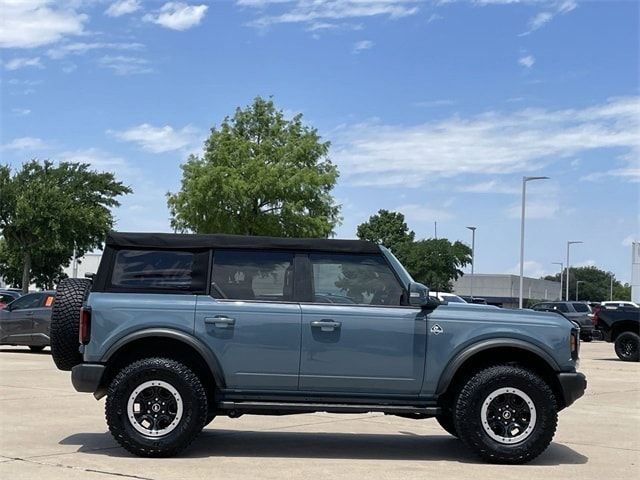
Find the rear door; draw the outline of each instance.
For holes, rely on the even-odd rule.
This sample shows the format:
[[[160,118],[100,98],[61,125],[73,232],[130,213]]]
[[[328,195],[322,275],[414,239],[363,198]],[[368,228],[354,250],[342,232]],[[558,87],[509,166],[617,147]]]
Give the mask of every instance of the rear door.
[[[421,309],[402,305],[404,289],[382,255],[338,254],[317,253],[308,255],[311,285],[311,302],[302,303],[302,353],[300,363],[300,389],[331,392],[351,392],[397,394],[414,394],[420,391],[424,375],[426,346],[426,315]]]
[[[37,309],[40,307],[45,294],[41,293],[32,293],[23,296],[10,303],[2,312],[0,319],[1,338],[3,342],[25,345],[29,345],[32,339],[33,323],[33,318]]]
[[[218,359],[225,377],[227,388],[243,390],[297,390],[300,354],[301,309],[295,298],[294,283],[295,271],[295,256],[292,252],[249,250],[227,250],[221,249],[214,252],[211,274],[210,294],[198,296],[197,301],[195,328],[197,337],[205,340]]]
[[[53,293],[48,292],[43,295],[39,306],[33,309],[32,322],[32,340],[35,345],[49,345],[50,339],[51,311],[55,297]]]

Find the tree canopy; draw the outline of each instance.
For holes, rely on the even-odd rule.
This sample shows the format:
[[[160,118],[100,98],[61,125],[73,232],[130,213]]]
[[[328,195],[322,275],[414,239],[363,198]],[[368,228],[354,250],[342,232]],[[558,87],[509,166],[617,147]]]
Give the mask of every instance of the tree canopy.
[[[378,213],[370,217],[368,221],[357,226],[357,234],[358,238],[381,244],[394,251],[398,250],[402,245],[413,241],[415,236],[414,232],[409,230],[403,214],[398,212],[391,212],[387,210],[381,209]]]
[[[611,272],[605,271],[593,266],[571,268],[569,278],[569,300],[576,300],[576,288],[578,280],[582,282],[578,290],[579,300],[583,301],[587,300],[596,302],[609,300],[611,292],[611,279],[613,276],[613,300],[630,300],[631,296],[631,287],[627,284],[623,284],[619,281],[615,279],[615,275]],[[560,273],[554,275],[543,277],[548,280],[560,282]],[[565,281],[566,279],[566,268],[563,273]]]
[[[68,265],[74,251],[80,256],[92,249],[100,246],[107,232],[113,225],[113,217],[110,209],[118,205],[117,197],[130,193],[131,189],[116,180],[113,173],[101,173],[91,170],[88,164],[62,162],[56,165],[52,162],[32,160],[26,163],[13,175],[9,165],[0,165],[0,230],[3,240],[0,252],[0,273],[16,283],[16,268],[21,267],[22,271],[20,282],[23,291],[27,291],[33,274],[42,285],[54,283],[61,274],[60,265]]]
[[[223,233],[293,237],[328,237],[339,221],[339,207],[334,202],[331,192],[338,177],[337,167],[328,158],[329,142],[323,142],[316,129],[303,125],[301,113],[289,119],[269,101],[259,97],[245,109],[238,108],[232,117],[226,117],[218,128],[213,128],[206,142],[203,157],[191,155],[181,167],[183,173],[180,192],[168,194],[168,205],[170,210],[172,227],[178,231],[192,231],[198,233]]]
[[[471,249],[461,241],[451,242],[445,238],[435,239],[426,239],[415,241],[415,235],[406,224],[404,215],[399,212],[390,212],[386,210],[379,210],[377,214],[370,217],[368,221],[361,224],[357,227],[357,235],[360,239],[372,241],[383,245],[391,250],[401,262],[416,281],[423,283],[433,290],[448,292],[452,290],[452,281],[463,275],[462,268],[471,262]]]

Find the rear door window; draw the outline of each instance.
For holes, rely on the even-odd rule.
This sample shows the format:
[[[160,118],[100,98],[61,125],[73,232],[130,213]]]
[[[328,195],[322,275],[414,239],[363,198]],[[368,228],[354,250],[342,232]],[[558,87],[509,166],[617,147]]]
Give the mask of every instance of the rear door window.
[[[204,286],[204,277],[199,266],[202,261],[202,256],[207,254],[179,251],[157,250],[120,250],[116,252],[111,281],[111,286],[121,290],[166,290],[179,291],[202,290]]]
[[[572,305],[575,311],[579,313],[590,313],[589,307],[585,304],[581,303],[572,303]]]
[[[44,294],[40,293],[34,293],[25,295],[17,299],[11,303],[11,309],[12,311],[28,309],[36,308],[40,307],[44,296]]]
[[[569,311],[569,310],[566,304],[563,303],[553,304],[554,309],[564,313],[568,313]]]
[[[214,297],[241,300],[276,301],[292,301],[294,297],[294,280],[293,253],[282,252],[216,250],[214,254],[214,259],[212,273],[212,287],[211,292]]]

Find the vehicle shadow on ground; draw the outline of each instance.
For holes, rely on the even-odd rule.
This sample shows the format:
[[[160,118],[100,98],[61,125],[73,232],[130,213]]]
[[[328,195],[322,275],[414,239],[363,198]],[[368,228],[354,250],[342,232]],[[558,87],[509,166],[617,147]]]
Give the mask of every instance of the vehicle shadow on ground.
[[[50,355],[51,353],[50,349],[46,348],[41,351],[32,351],[27,347],[18,349],[18,348],[13,349],[7,348],[0,348],[0,353],[16,353],[20,354],[41,355]]]
[[[412,460],[417,461],[444,460],[465,463],[483,463],[472,455],[460,441],[450,436],[438,435],[423,436],[412,433],[399,434],[323,433],[256,431],[239,431],[206,429],[180,457],[184,458],[229,457],[319,458],[338,459]],[[107,433],[84,433],[72,435],[59,442],[65,445],[81,445],[78,451],[117,457],[127,457],[132,455],[117,446]],[[530,464],[544,466],[588,463],[587,457],[562,444],[552,443],[546,451]]]

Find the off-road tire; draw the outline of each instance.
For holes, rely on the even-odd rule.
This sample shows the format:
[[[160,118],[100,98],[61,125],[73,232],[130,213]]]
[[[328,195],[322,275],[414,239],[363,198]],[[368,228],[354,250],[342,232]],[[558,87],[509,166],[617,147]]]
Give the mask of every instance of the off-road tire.
[[[614,346],[616,354],[620,360],[630,362],[638,362],[640,359],[640,336],[636,333],[627,331],[619,334],[616,338]]]
[[[174,456],[190,445],[203,428],[207,419],[208,411],[207,394],[198,376],[186,366],[174,360],[163,358],[146,358],[135,362],[123,368],[115,377],[108,388],[105,409],[106,420],[110,431],[117,442],[124,448],[135,455],[145,457],[165,457]],[[182,417],[175,429],[163,436],[151,437],[144,435],[135,429],[127,416],[127,402],[134,389],[144,383],[153,380],[165,381],[178,391],[182,399],[183,409]]]
[[[454,406],[454,423],[459,438],[474,452],[485,460],[492,463],[521,464],[532,460],[542,453],[549,445],[555,433],[557,422],[557,404],[552,390],[544,380],[530,370],[520,367],[504,365],[487,367],[473,375],[462,388],[456,398]],[[514,388],[520,390],[530,397],[535,408],[537,418],[531,433],[523,440],[513,444],[503,444],[490,437],[483,427],[481,417],[482,406],[489,395],[501,388]]]
[[[56,292],[55,300],[52,306],[50,340],[52,357],[58,369],[68,371],[83,361],[79,350],[79,322],[80,310],[89,293],[91,286],[91,280],[74,278],[62,280],[58,286]]]
[[[44,350],[45,346],[29,346],[29,348],[32,352],[36,353],[41,352]]]
[[[449,409],[443,409],[442,413],[436,416],[436,419],[438,423],[446,432],[455,437],[459,437],[458,436],[455,425],[452,411]]]

